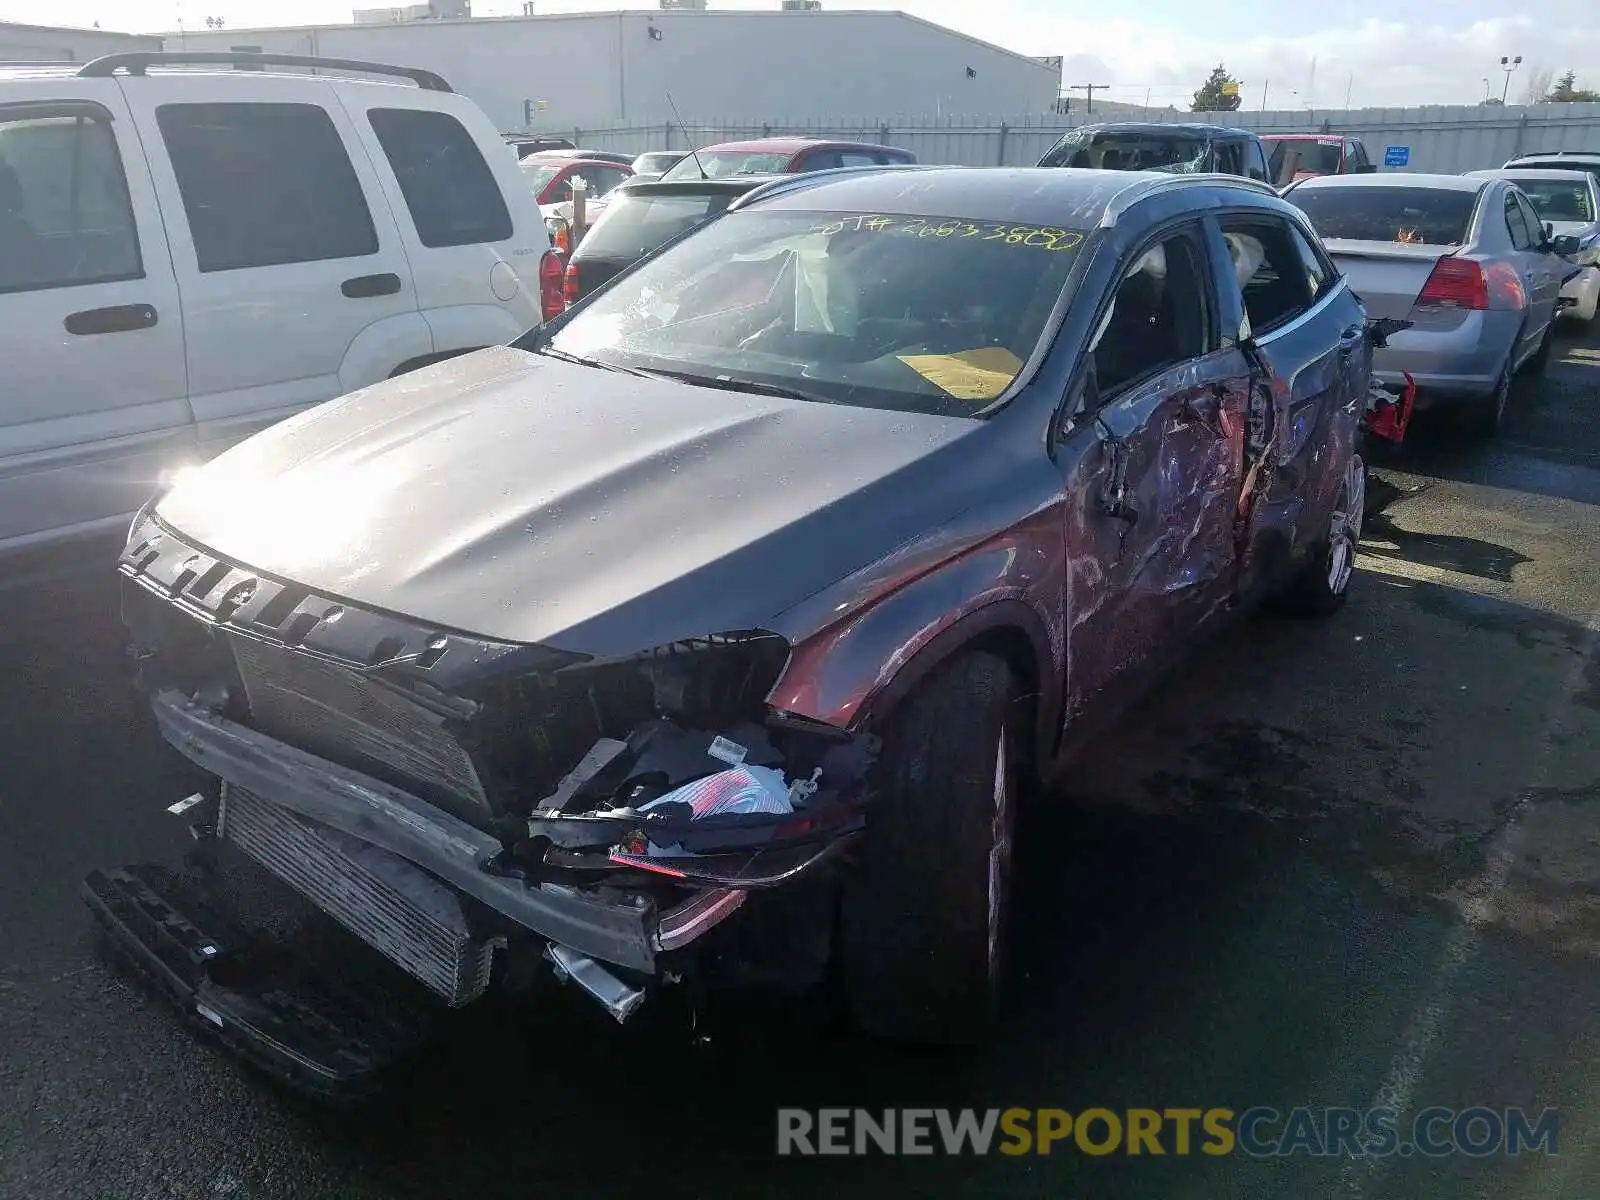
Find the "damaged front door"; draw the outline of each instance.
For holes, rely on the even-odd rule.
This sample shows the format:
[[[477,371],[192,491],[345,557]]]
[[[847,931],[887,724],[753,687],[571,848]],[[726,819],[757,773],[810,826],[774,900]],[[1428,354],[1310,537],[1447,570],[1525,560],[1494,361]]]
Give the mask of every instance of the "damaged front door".
[[[1068,435],[1076,451],[1060,458],[1069,473],[1067,522],[1068,718],[1102,694],[1136,690],[1148,671],[1159,668],[1231,594],[1234,562],[1233,520],[1240,483],[1248,367],[1238,347],[1221,345],[1217,298],[1198,222],[1164,232],[1132,254],[1088,361],[1097,409]]]

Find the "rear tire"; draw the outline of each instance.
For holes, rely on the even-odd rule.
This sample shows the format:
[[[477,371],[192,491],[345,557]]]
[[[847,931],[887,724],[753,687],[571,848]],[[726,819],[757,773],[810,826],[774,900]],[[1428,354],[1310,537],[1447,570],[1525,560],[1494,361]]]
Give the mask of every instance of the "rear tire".
[[[1475,438],[1490,439],[1498,435],[1510,397],[1513,382],[1511,357],[1509,356],[1493,392],[1486,396],[1473,399],[1465,413],[1465,425],[1468,433]]]
[[[991,1034],[997,1013],[1010,882],[1019,757],[1015,751],[1028,729],[1013,671],[1003,659],[990,653],[968,652],[941,667],[892,714],[884,728],[877,787],[860,861],[845,881],[841,912],[840,947],[846,995],[857,1027],[880,1036],[951,1045],[980,1043]]]
[[[1346,602],[1365,515],[1366,469],[1363,458],[1357,452],[1352,457],[1330,518],[1328,532],[1320,544],[1318,553],[1296,579],[1273,601],[1272,608],[1287,616],[1322,618],[1337,612]]]
[[[1526,376],[1537,376],[1543,373],[1550,359],[1555,327],[1555,319],[1553,315],[1538,347],[1534,353],[1523,366],[1519,374]]]

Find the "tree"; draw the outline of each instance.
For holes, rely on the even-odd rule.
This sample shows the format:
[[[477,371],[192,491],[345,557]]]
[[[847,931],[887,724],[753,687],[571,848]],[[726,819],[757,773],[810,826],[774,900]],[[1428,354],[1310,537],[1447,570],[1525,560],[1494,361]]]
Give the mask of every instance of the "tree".
[[[1240,81],[1229,75],[1223,64],[1219,63],[1194,95],[1191,109],[1195,112],[1219,111],[1224,112],[1238,110],[1241,104]]]
[[[1590,89],[1578,88],[1575,71],[1568,70],[1556,82],[1544,97],[1546,103],[1577,103],[1600,102],[1600,93]]]

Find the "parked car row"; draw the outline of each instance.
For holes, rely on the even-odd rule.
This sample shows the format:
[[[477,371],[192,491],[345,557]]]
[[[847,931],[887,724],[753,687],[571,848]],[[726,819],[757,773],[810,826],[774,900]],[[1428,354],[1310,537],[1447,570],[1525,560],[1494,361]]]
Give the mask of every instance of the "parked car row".
[[[1017,800],[1232,614],[1262,605],[1327,617],[1346,601],[1366,509],[1361,429],[1377,354],[1426,354],[1374,311],[1405,312],[1410,335],[1507,345],[1469,384],[1484,395],[1547,348],[1559,274],[1529,198],[1506,178],[1462,179],[1413,199],[1403,177],[1311,179],[1277,194],[1259,141],[1209,128],[1087,132],[1051,153],[1068,169],[933,168],[892,147],[784,138],[695,149],[648,181],[607,151],[501,145],[483,115],[430,72],[252,53],[251,66],[315,67],[320,75],[172,70],[234,56],[121,56],[72,71],[0,75],[0,163],[0,279],[27,327],[0,332],[36,407],[135,391],[212,460],[158,483],[153,450],[120,561],[131,654],[162,735],[212,780],[186,808],[200,844],[180,873],[144,863],[91,872],[83,894],[97,921],[185,1012],[257,1063],[324,1094],[367,1086],[429,1019],[550,970],[622,1022],[665,987],[838,986],[862,1030],[941,1044],[979,1041],[994,1028],[1006,963]],[[228,910],[247,868],[275,876],[348,933],[336,971],[294,963],[312,937],[277,946],[275,924],[236,938]],[[138,427],[101,422],[93,442],[31,447],[32,412],[2,479],[118,454]],[[594,184],[599,218],[567,259],[550,249],[543,212],[576,177]],[[1383,221],[1339,209],[1367,184],[1389,189]],[[343,397],[231,442],[338,390]],[[352,66],[417,85],[348,80]],[[48,381],[30,361],[65,346]]]

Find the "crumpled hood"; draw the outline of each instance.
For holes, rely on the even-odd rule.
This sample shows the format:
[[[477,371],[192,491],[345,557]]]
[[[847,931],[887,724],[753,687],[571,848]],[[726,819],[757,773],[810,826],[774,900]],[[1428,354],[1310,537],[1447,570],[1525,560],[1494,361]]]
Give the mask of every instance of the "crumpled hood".
[[[331,595],[482,636],[599,654],[627,653],[685,637],[767,626],[776,615],[961,509],[960,442],[985,428],[981,422],[781,399],[646,379],[499,348],[458,358],[324,404],[259,434],[186,476],[157,506],[156,515],[179,535],[233,561]]]

